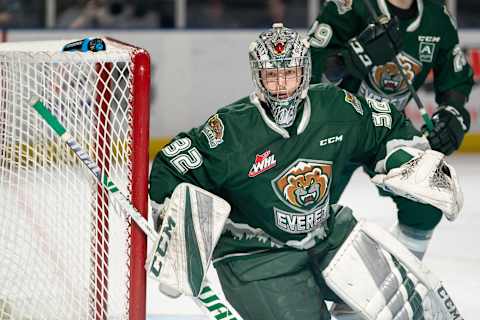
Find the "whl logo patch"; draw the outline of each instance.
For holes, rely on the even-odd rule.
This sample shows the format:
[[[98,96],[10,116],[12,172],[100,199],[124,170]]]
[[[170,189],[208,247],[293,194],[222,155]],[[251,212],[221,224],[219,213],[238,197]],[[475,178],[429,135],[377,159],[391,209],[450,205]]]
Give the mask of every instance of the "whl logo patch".
[[[270,150],[266,150],[263,154],[259,155],[257,153],[255,160],[255,161],[248,174],[249,177],[254,177],[269,169],[270,169],[276,166],[275,154],[271,154]]]

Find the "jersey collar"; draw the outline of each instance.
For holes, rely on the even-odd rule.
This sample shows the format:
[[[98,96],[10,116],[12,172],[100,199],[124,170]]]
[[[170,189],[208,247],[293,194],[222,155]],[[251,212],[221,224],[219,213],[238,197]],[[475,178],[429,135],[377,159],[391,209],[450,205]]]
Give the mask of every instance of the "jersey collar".
[[[285,128],[281,127],[276,123],[269,117],[264,109],[261,105],[258,97],[255,92],[249,95],[251,104],[255,105],[266,125],[275,132],[279,134],[286,139],[290,138],[290,134],[288,132]],[[304,103],[303,110],[301,117],[302,117],[300,122],[297,128],[297,136],[304,132],[309,123],[311,114],[311,109],[309,97],[307,96]]]
[[[418,11],[418,15],[416,19],[407,27],[406,31],[409,32],[414,32],[419,26],[423,15],[423,11],[424,7],[423,0],[415,0],[416,3]],[[391,18],[391,15],[388,9],[386,2],[388,0],[377,0],[378,8],[379,6],[381,13]]]

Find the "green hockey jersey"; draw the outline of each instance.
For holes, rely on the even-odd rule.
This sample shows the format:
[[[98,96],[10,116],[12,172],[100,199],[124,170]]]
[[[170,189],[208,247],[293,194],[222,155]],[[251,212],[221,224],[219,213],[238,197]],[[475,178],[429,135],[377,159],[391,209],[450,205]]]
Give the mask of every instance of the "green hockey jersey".
[[[468,99],[473,83],[473,73],[460,47],[455,22],[449,14],[445,6],[434,0],[416,0],[413,5],[414,15],[396,15],[399,19],[401,29],[403,36],[403,49],[397,56],[408,79],[413,83],[413,87],[417,89],[424,83],[430,71],[433,70],[434,78],[434,87],[438,104],[458,105],[457,101],[449,101],[451,95],[445,94],[449,91],[455,91]],[[312,82],[321,82],[326,65],[327,57],[338,54],[340,50],[346,46],[348,40],[359,34],[368,24],[373,22],[370,14],[365,5],[364,0],[327,0],[323,10],[314,23],[309,33],[311,45],[313,72]],[[396,106],[399,110],[403,110],[410,98],[410,94],[406,83],[401,76],[397,67],[392,61],[386,64],[373,67],[367,79],[360,80],[349,76],[340,86],[360,95],[382,101],[388,101]],[[377,13],[391,17],[393,9],[387,0],[370,1]]]
[[[150,176],[150,198],[160,204],[170,195],[179,183],[188,182],[201,187],[221,197],[230,203],[232,209],[224,232],[213,255],[217,258],[232,254],[245,254],[278,248],[307,249],[327,237],[330,205],[329,199],[337,193],[336,185],[344,166],[353,163],[364,164],[373,170],[382,171],[382,161],[389,150],[401,145],[408,145],[424,149],[428,148],[428,143],[395,108],[390,108],[389,104],[356,97],[350,93],[331,85],[320,84],[311,86],[307,98],[301,103],[293,126],[287,130],[276,125],[262,106],[255,93],[221,109],[200,127],[179,134],[155,156]]]

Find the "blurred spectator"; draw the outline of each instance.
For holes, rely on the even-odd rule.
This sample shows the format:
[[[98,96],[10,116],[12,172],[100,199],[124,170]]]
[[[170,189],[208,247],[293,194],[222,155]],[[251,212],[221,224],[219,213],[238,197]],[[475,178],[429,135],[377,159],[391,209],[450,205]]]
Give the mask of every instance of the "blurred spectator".
[[[269,28],[273,22],[282,22],[292,28],[299,27],[306,28],[305,22],[307,19],[307,7],[304,1],[292,0],[268,0],[264,1],[252,0],[211,0],[207,1],[201,0],[188,0],[187,27],[192,28]]]
[[[57,18],[56,23],[56,27],[65,28],[69,28],[72,23],[76,19],[83,13],[84,9],[86,9],[86,6],[89,1],[90,0],[81,0],[64,8],[60,12],[60,13]]]
[[[152,10],[142,1],[134,2],[123,0],[89,0],[84,2],[82,7],[76,6],[65,10],[59,18],[57,27],[82,28],[155,28],[159,26],[159,18],[156,12]]]
[[[175,28],[175,1],[177,0],[150,0],[149,7],[156,12],[160,20],[159,25],[162,28]]]
[[[459,28],[480,28],[480,2],[477,0],[463,0],[457,2],[457,20]]]
[[[44,1],[26,0],[0,0],[0,28],[30,28],[43,26],[43,9]]]
[[[269,15],[270,21],[271,23],[280,22],[284,22],[285,18],[285,4],[283,0],[268,0],[267,4],[268,8]]]
[[[0,28],[5,28],[10,26],[14,18],[14,12],[19,10],[15,10],[15,8],[12,8],[13,1],[0,1]]]

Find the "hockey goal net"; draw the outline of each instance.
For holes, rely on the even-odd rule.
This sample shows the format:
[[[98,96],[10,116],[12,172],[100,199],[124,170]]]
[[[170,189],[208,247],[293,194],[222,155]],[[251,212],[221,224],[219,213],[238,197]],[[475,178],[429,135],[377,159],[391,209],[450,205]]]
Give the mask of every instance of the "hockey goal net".
[[[109,176],[140,212],[146,216],[147,202],[149,99],[150,66],[148,52],[111,39],[104,39],[107,50],[98,52],[61,52],[67,41],[20,42],[0,44],[0,320],[48,319],[145,319],[145,272],[146,238],[133,222],[116,213],[105,189],[97,184],[73,153],[60,140],[32,108],[29,102],[33,96],[41,99],[47,107],[64,125],[96,162],[102,171]]]

